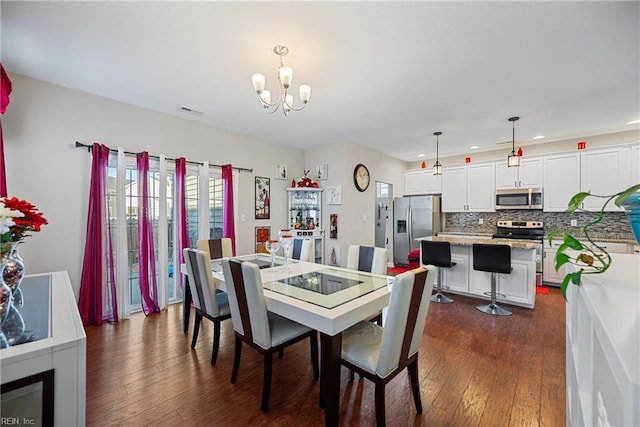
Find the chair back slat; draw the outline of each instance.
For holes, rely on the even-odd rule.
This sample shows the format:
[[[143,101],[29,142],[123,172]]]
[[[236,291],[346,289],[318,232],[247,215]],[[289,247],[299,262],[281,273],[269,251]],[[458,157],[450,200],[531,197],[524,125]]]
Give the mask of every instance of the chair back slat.
[[[242,265],[242,274],[244,282],[244,286],[252,334],[252,339],[254,343],[265,349],[272,348],[271,329],[269,323],[260,270],[256,264],[249,262],[244,262]]]
[[[372,270],[374,254],[374,248],[366,246],[360,246],[359,250],[358,259],[358,270],[360,271],[371,272]]]
[[[293,239],[292,254],[292,258],[298,260],[300,260],[302,249],[304,239]]]
[[[383,378],[390,374],[399,366],[403,366],[409,357],[415,354],[419,345],[426,319],[435,272],[435,267],[430,266],[425,269],[420,268],[396,276],[392,289],[387,318],[384,326],[380,351],[376,373]]]
[[[252,331],[250,317],[245,288],[242,270],[242,261],[233,259],[228,261],[233,282],[234,294],[242,327],[242,332],[237,330],[249,341],[253,341]],[[234,314],[232,312],[232,319]],[[235,321],[234,323],[234,330],[235,328]]]
[[[202,251],[194,249],[184,248],[183,253],[189,279],[189,285],[192,295],[192,299],[195,307],[200,310],[213,316],[219,316],[219,308],[215,294],[215,285],[212,285],[208,279],[207,270],[210,266],[210,261],[206,258],[206,254]]]

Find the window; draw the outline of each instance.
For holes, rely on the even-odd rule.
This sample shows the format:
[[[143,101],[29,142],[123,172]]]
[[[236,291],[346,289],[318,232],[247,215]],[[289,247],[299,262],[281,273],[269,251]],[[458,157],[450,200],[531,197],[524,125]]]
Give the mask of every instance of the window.
[[[148,180],[149,214],[152,224],[155,248],[154,252],[158,285],[161,285],[160,274],[166,274],[163,278],[167,285],[167,302],[178,302],[182,300],[182,289],[177,285],[180,272],[176,267],[177,257],[175,221],[177,217],[176,209],[175,170],[173,163],[167,163],[166,186],[166,196],[162,198],[160,189],[161,179],[158,162],[151,162]],[[112,238],[112,251],[114,261],[117,265],[117,229],[118,221],[125,221],[126,229],[126,244],[120,243],[127,253],[126,278],[126,287],[130,300],[130,312],[141,311],[141,297],[138,279],[139,270],[138,259],[139,242],[138,231],[138,175],[134,157],[128,157],[124,175],[124,195],[123,193],[125,218],[118,218],[117,212],[118,188],[118,180],[117,167],[108,167],[107,190],[108,227]],[[208,235],[202,238],[222,238],[223,208],[224,198],[222,188],[222,179],[218,170],[209,169],[208,188],[206,200],[202,200],[199,196],[200,185],[197,167],[192,166],[187,168],[187,173],[185,178],[187,217],[189,246],[195,247],[199,236],[199,211],[207,212],[209,227]],[[158,251],[160,229],[161,206],[165,207],[167,227],[167,238],[161,240],[167,242],[167,251]],[[168,254],[164,264],[168,266],[167,271],[163,272],[159,271],[160,257]],[[109,305],[110,296],[105,296],[105,303]]]

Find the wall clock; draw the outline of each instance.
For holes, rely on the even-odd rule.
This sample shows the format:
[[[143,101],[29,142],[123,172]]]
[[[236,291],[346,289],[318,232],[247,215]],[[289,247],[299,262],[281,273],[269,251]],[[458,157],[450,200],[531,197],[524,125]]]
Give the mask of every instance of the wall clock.
[[[358,191],[363,192],[367,189],[370,183],[370,177],[369,172],[367,168],[364,164],[359,164],[355,166],[353,174],[354,184]]]

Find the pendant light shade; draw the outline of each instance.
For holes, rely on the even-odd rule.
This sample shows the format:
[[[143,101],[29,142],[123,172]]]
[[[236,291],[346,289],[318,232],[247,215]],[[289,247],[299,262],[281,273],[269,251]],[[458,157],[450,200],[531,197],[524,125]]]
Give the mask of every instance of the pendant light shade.
[[[507,162],[508,167],[519,167],[520,163],[520,158],[515,151],[515,122],[520,119],[517,115],[508,119],[512,124],[512,150],[508,157],[508,164]]]
[[[439,131],[437,132],[433,132],[436,137],[436,150],[437,154],[436,157],[436,161],[433,166],[433,175],[442,175],[442,165],[439,161],[439,136],[443,133]]]

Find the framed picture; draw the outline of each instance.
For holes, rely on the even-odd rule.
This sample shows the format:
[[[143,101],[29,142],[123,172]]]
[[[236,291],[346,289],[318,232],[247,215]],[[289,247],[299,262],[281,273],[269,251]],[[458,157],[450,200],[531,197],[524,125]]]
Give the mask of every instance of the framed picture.
[[[330,215],[330,238],[333,239],[338,239],[338,215],[337,213],[333,213],[331,214]]]
[[[341,186],[330,186],[332,187],[327,187],[327,204],[330,205],[341,205]]]
[[[270,239],[270,226],[263,226],[261,227],[255,227],[256,253],[268,253],[268,252],[265,246],[266,242]]]
[[[317,180],[324,180],[328,179],[328,164],[321,164],[323,165],[318,165],[316,168],[316,176]]]
[[[270,219],[270,179],[265,177],[261,177],[255,176],[255,219]]]
[[[288,177],[288,169],[286,164],[275,164],[274,171],[274,177],[277,179],[286,180]]]

